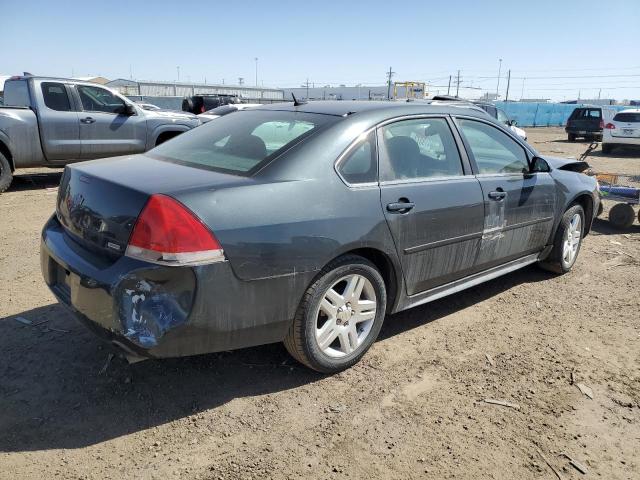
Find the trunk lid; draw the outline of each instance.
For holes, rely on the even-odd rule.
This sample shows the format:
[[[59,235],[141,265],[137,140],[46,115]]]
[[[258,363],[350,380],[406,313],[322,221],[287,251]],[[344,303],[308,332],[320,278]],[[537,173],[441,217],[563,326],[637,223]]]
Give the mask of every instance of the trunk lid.
[[[163,193],[171,196],[196,189],[211,190],[255,182],[251,178],[220,173],[154,159],[143,154],[81,163],[67,166],[60,185],[56,208],[56,216],[71,237],[86,248],[115,257],[123,256],[136,220],[151,195],[155,193]]]

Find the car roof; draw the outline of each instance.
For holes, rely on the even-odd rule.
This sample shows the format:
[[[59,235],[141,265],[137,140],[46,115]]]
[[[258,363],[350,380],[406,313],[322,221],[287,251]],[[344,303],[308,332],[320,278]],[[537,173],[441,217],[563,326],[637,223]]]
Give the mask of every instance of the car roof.
[[[455,113],[486,116],[486,112],[479,107],[466,102],[449,101],[412,101],[408,102],[386,101],[355,101],[321,100],[296,105],[292,102],[270,104],[261,106],[254,110],[266,110],[293,111],[346,117],[356,114],[368,112],[383,113],[387,111],[395,113],[402,111],[407,114],[432,113]]]
[[[626,109],[618,111],[617,113],[640,113],[640,109],[636,108],[631,108],[633,109]]]

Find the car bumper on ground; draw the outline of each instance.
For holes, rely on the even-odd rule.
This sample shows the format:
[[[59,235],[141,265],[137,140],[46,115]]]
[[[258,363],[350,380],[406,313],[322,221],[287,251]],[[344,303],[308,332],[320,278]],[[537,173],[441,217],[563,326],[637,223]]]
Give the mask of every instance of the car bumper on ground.
[[[294,293],[304,291],[305,275],[298,275],[245,282],[236,278],[228,261],[193,267],[170,267],[154,265],[124,256],[114,259],[95,254],[80,245],[67,234],[54,215],[43,228],[41,243],[41,268],[45,281],[60,302],[68,307],[79,320],[100,336],[121,348],[129,357],[152,358],[185,356],[240,348],[281,341],[284,337],[297,307]]]

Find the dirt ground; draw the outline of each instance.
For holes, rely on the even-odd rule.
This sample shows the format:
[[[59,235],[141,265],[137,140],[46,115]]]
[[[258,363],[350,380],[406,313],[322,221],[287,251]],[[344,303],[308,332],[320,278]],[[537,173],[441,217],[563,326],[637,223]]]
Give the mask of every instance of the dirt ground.
[[[20,172],[12,189],[0,197],[0,479],[250,479],[339,478],[517,479],[640,479],[640,225],[623,232],[612,229],[606,220],[597,220],[570,275],[556,276],[531,267],[458,294],[387,318],[379,340],[356,367],[335,376],[321,376],[294,363],[280,344],[190,358],[127,364],[118,358],[106,364],[110,350],[60,307],[41,279],[38,250],[40,229],[53,210],[59,173],[39,170]],[[577,157],[586,147],[585,143],[568,144],[561,128],[528,129],[530,140],[542,153]],[[589,160],[596,169],[640,175],[640,153],[603,157],[599,148]],[[485,403],[485,398],[508,402],[516,407]],[[584,475],[571,465],[569,457],[587,471]],[[580,392],[578,384],[586,386],[593,399]]]

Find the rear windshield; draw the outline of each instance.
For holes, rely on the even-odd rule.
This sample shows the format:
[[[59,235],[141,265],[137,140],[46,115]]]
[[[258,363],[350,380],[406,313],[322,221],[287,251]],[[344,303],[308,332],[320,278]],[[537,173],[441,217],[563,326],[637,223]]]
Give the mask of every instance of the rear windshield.
[[[191,166],[237,174],[249,175],[292,146],[324,126],[338,121],[339,117],[290,111],[271,111],[245,110],[233,115],[224,116],[213,122],[209,122],[162,144],[149,152],[150,156],[160,159]]]
[[[640,122],[640,113],[619,113],[614,116],[613,120],[615,121],[624,122]]]

